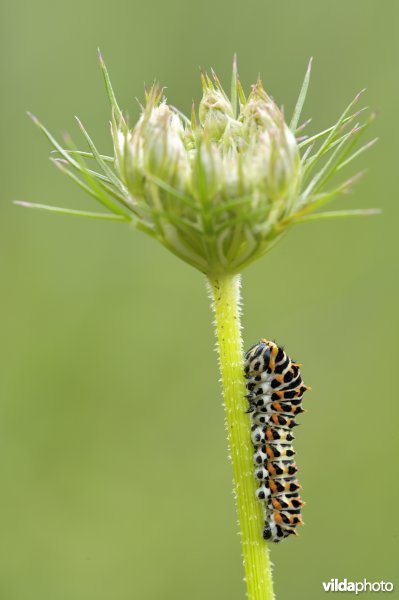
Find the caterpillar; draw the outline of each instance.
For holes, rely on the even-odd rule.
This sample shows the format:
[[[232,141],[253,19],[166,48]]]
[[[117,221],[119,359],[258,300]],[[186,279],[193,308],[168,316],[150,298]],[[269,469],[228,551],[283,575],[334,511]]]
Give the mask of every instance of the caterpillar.
[[[309,388],[303,383],[300,372],[300,364],[292,361],[282,347],[273,342],[264,339],[252,346],[245,355],[244,371],[251,424],[251,438],[254,449],[255,476],[259,484],[256,497],[262,502],[265,519],[263,538],[277,543],[296,532],[296,527],[302,524],[301,508],[304,504],[298,492],[300,486],[296,477],[297,467],[294,457],[295,452],[292,446],[293,437],[292,430],[297,424],[294,417],[303,412],[302,403],[303,394]]]

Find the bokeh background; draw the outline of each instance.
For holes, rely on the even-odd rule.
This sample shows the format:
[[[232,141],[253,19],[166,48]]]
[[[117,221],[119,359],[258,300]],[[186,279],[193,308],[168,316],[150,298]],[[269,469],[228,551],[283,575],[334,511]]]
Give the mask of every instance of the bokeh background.
[[[0,599],[5,600],[197,600],[204,599],[242,600],[244,592],[210,311],[203,277],[145,237],[119,224],[94,222],[24,210],[10,204],[17,199],[95,209],[94,204],[48,163],[49,144],[24,115],[29,108],[55,132],[69,131],[83,144],[72,116],[78,114],[105,153],[111,150],[108,128],[109,111],[96,56],[96,46],[102,47],[120,103],[136,118],[144,84],[156,78],[168,88],[168,99],[186,112],[200,95],[198,67],[213,67],[228,86],[232,55],[237,51],[242,80],[247,88],[260,71],[267,90],[291,113],[309,56],[315,56],[313,75],[304,117],[313,116],[310,132],[331,125],[359,88],[368,87],[365,103],[381,112],[370,136],[379,135],[380,142],[355,165],[369,170],[352,195],[336,201],[335,207],[382,207],[384,215],[367,219],[303,224],[243,275],[245,345],[264,336],[277,339],[304,365],[303,373],[313,389],[296,438],[307,525],[299,537],[272,549],[278,600],[323,598],[321,582],[336,578],[394,581],[398,589],[398,404],[396,396],[398,285],[397,281],[398,125],[398,4],[369,0],[288,2],[209,0],[196,3],[185,0],[29,2],[17,0],[3,4],[1,19],[1,160],[2,172],[0,258],[1,277],[0,530]]]

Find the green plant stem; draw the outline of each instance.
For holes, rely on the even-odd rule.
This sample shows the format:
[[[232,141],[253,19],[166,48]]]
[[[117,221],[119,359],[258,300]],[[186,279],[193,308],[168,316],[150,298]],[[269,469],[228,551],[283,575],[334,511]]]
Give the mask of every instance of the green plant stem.
[[[249,417],[246,411],[248,406],[245,397],[245,386],[243,374],[243,353],[240,318],[240,275],[226,275],[218,277],[209,277],[214,313],[219,356],[219,361],[223,391],[227,432],[233,472],[234,492],[239,523],[248,600],[270,600],[274,599],[271,566],[268,548],[262,537],[264,518],[261,504],[256,497],[256,485],[253,462],[253,449],[250,438],[250,426]]]

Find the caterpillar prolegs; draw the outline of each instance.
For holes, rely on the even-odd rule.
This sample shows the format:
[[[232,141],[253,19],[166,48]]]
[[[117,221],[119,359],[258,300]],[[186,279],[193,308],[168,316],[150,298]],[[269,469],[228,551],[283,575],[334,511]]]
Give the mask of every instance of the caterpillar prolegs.
[[[257,496],[263,505],[265,517],[263,533],[264,539],[279,542],[292,534],[296,534],[296,527],[302,523],[301,510],[303,503],[298,491],[300,487],[296,477],[297,467],[294,459],[295,453],[292,444],[294,437],[291,432],[297,424],[294,417],[303,412],[302,399],[304,392],[309,388],[303,383],[300,372],[300,364],[293,362],[281,347],[272,342],[263,339],[249,349],[245,356],[245,375],[251,425],[251,437],[254,448],[255,475],[259,485]]]

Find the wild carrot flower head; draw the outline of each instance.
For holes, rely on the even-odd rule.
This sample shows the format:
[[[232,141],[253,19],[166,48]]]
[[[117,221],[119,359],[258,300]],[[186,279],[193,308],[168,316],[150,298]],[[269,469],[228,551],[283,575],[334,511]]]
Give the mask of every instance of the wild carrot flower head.
[[[79,121],[90,152],[80,152],[70,148],[63,148],[39,122],[34,119],[50,140],[58,154],[54,162],[78,184],[105,206],[107,213],[80,213],[86,216],[126,221],[155,238],[175,254],[208,275],[238,272],[265,253],[287,228],[298,222],[310,219],[357,214],[369,214],[374,211],[344,211],[311,213],[338,194],[347,192],[357,176],[331,186],[330,180],[375,140],[354,151],[355,144],[372,119],[361,124],[355,120],[361,112],[352,110],[360,95],[356,96],[335,124],[316,135],[299,137],[304,126],[298,127],[298,121],[305,98],[310,76],[310,62],[293,116],[289,125],[285,121],[283,112],[266,92],[259,78],[246,97],[240,82],[234,61],[231,94],[227,95],[215,73],[201,75],[203,96],[196,111],[194,105],[189,118],[168,104],[163,91],[154,84],[147,93],[140,117],[134,127],[130,125],[118,106],[105,65],[100,56],[104,77],[112,109],[111,131],[114,151],[113,156],[101,155]],[[90,169],[85,159],[95,159],[99,170]],[[44,205],[29,205],[53,210]]]

